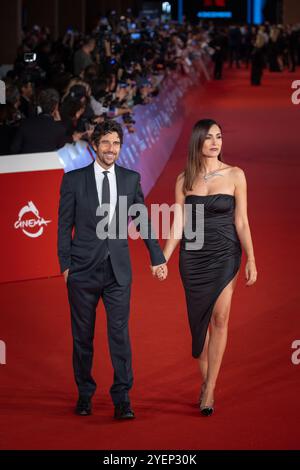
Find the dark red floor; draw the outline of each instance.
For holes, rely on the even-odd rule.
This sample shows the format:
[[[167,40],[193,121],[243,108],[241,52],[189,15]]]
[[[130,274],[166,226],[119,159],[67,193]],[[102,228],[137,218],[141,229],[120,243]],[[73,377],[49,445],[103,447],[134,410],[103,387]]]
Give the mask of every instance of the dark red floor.
[[[266,74],[261,88],[250,88],[247,70],[225,72],[225,81],[208,83],[204,91],[195,89],[186,98],[187,119],[180,139],[148,202],[173,203],[174,180],[184,166],[188,139],[193,123],[200,118],[212,117],[221,122],[224,132],[225,160],[244,169],[248,182],[249,215],[259,274],[257,284],[249,289],[244,284],[244,259],[232,306],[229,339],[216,393],[216,411],[212,419],[201,418],[195,404],[200,384],[197,364],[191,357],[191,347],[183,293],[177,269],[177,255],[170,264],[170,276],[164,284],[156,281],[150,276],[148,256],[140,241],[132,244],[134,276],[131,323],[135,384],[131,396],[137,418],[134,422],[117,423],[112,420],[112,407],[108,392],[111,383],[112,373],[107,347],[104,309],[99,308],[95,346],[95,373],[98,389],[94,402],[94,415],[86,418],[75,417],[72,413],[76,395],[72,374],[70,324],[66,291],[62,278],[0,285],[1,305],[0,339],[7,342],[7,364],[0,367],[0,449],[300,449],[300,441],[300,367],[291,363],[292,341],[300,338],[299,291],[299,176],[299,107],[291,103],[291,84],[298,74]]]

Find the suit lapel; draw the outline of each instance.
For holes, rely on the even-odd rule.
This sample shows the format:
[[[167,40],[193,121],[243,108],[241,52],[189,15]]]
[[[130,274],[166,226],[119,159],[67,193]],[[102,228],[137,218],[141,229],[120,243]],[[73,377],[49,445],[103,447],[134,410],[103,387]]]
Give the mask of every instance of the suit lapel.
[[[97,223],[96,212],[97,209],[99,205],[99,202],[97,189],[95,175],[94,167],[94,163],[93,163],[87,167],[86,179],[87,181],[87,191],[89,204],[95,223]]]
[[[119,197],[127,194],[126,191],[126,182],[124,173],[122,167],[121,167],[116,164],[115,165],[116,184],[117,186],[117,202],[113,220],[116,218],[116,224],[115,226],[119,232]]]
[[[126,186],[125,175],[124,175],[122,167],[121,167],[116,164],[115,165],[115,170],[117,187],[117,191],[118,197],[121,195],[126,195]]]

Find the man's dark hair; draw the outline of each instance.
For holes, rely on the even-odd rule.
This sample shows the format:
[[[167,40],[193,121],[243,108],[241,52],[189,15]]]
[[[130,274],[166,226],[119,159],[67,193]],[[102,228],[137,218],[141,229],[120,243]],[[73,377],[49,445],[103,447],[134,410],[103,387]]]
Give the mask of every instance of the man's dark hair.
[[[69,97],[75,99],[80,99],[84,97],[87,97],[87,92],[85,86],[78,84],[72,86],[69,91]]]
[[[74,119],[76,117],[76,113],[86,106],[79,100],[75,100],[67,97],[66,98],[63,102],[60,108],[60,112],[62,120]]]
[[[92,141],[98,146],[101,137],[107,134],[115,132],[118,134],[122,146],[123,142],[123,131],[121,125],[117,122],[113,120],[106,120],[102,123],[101,123],[96,126],[92,135]]]
[[[42,112],[46,114],[52,114],[60,100],[59,93],[54,89],[50,88],[48,89],[42,90],[39,95],[38,102],[39,106],[42,108]]]
[[[21,75],[18,81],[18,86],[20,90],[23,86],[29,85],[27,84],[32,83],[32,78],[30,74],[25,74]]]

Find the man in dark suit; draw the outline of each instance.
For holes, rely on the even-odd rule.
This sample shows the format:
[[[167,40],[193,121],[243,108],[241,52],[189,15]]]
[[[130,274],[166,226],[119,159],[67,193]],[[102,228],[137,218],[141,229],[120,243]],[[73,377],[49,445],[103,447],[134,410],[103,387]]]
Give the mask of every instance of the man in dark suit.
[[[73,340],[73,364],[76,383],[79,391],[79,397],[75,412],[80,415],[87,415],[91,413],[91,399],[96,389],[96,384],[91,374],[93,355],[93,341],[96,310],[100,297],[102,297],[107,316],[109,348],[114,372],[114,380],[110,392],[115,408],[114,418],[119,419],[130,419],[135,417],[131,408],[129,394],[133,381],[131,358],[131,351],[128,327],[130,305],[131,269],[128,245],[128,211],[125,217],[120,208],[121,197],[127,201],[128,208],[134,204],[139,204],[141,209],[145,208],[140,182],[140,176],[137,172],[126,169],[115,164],[119,154],[123,140],[122,126],[113,121],[107,121],[96,126],[93,136],[93,145],[97,155],[96,161],[87,167],[64,174],[61,189],[58,230],[58,253],[61,271],[66,279],[71,313]],[[140,225],[140,231],[152,233],[152,237],[144,239],[151,258],[152,274],[164,280],[167,274],[167,269],[162,251],[151,229],[151,224],[148,217],[146,223]],[[102,209],[109,208],[106,213]],[[116,227],[115,232],[110,227]]]
[[[26,118],[36,117],[36,108],[34,104],[34,89],[33,84],[31,81],[31,76],[25,75],[20,78],[19,84],[20,96],[20,103],[19,110],[22,114]]]
[[[64,125],[59,120],[60,118],[58,109],[59,103],[59,95],[57,91],[53,89],[46,89],[41,92],[39,96],[39,105],[42,111],[42,113],[35,117],[26,118],[22,121],[11,146],[11,154],[46,152],[54,151],[64,146],[69,140]]]

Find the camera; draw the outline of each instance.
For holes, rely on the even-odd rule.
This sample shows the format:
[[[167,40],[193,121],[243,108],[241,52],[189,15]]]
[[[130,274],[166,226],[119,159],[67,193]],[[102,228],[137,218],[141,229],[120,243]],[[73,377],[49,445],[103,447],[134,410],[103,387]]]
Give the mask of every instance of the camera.
[[[24,53],[24,61],[27,63],[31,63],[36,61],[37,57],[36,53],[32,53],[32,52],[30,53]]]

